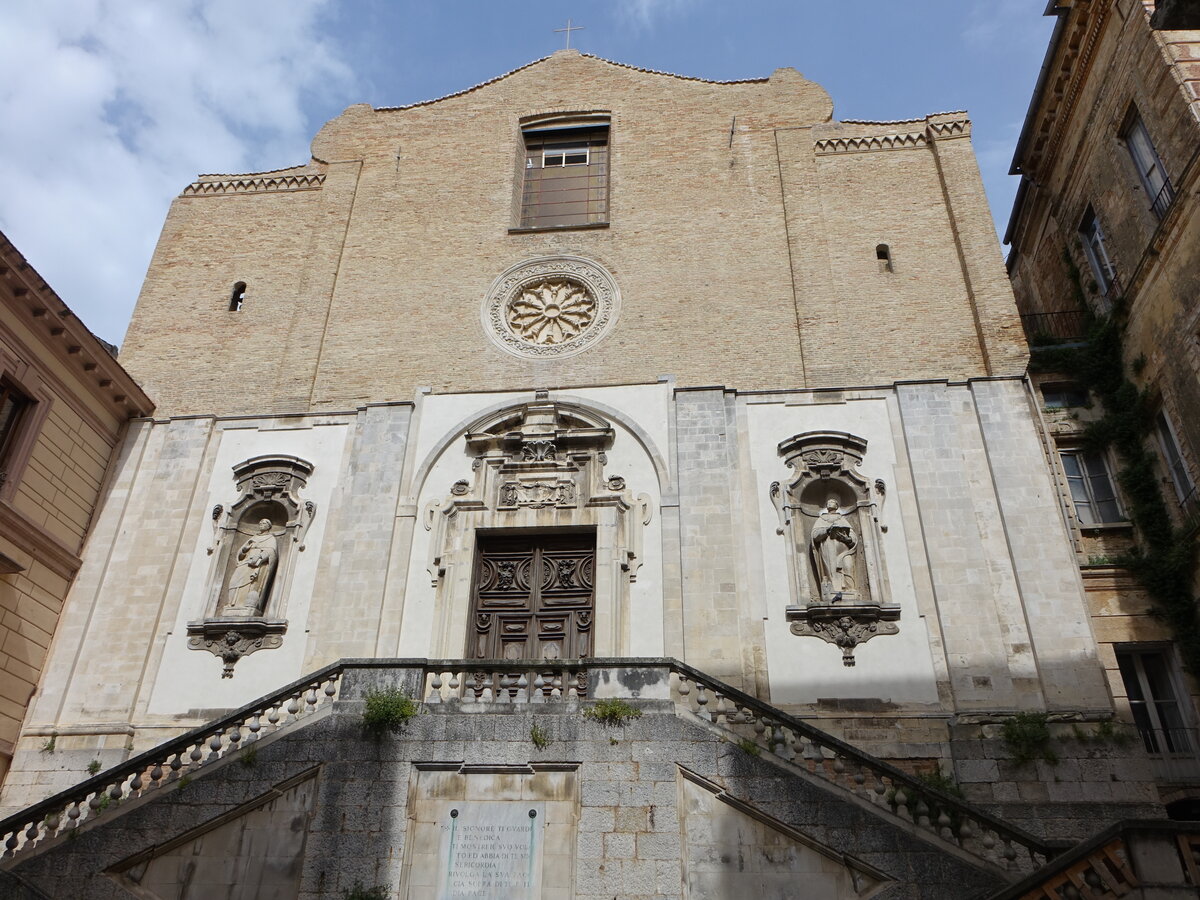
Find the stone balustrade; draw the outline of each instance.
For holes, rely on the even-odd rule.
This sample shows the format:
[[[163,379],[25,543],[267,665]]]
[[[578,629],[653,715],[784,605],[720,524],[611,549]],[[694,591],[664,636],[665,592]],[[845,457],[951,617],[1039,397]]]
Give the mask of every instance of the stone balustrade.
[[[886,815],[896,815],[924,833],[1013,872],[1030,871],[1045,864],[1056,851],[1052,846],[812,726],[672,658],[543,661],[376,659],[342,660],[218,720],[179,736],[0,822],[1,857],[8,858],[112,813],[121,804],[183,779],[277,731],[299,724],[337,701],[357,702],[378,686],[397,686],[421,700],[428,710],[480,708],[522,704],[576,704],[607,698],[673,703],[678,714],[697,719],[728,734],[732,742],[754,754],[844,791]]]

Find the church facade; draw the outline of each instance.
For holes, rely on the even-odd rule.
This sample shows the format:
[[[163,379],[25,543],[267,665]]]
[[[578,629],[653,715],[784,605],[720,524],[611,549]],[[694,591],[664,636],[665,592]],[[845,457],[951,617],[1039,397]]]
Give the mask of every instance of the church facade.
[[[461,93],[397,110],[352,106],[316,135],[309,164],[262,174],[201,176],[172,204],[121,358],[157,404],[156,416],[133,422],[3,788],[9,812],[149,752],[162,742],[221,719],[213,759],[260,733],[223,715],[343,661],[334,706],[357,710],[393,667],[410,696],[435,711],[383,754],[405,782],[369,852],[329,823],[325,845],[375,861],[367,870],[322,868],[300,844],[291,896],[338,896],[357,880],[416,898],[443,873],[438,815],[484,816],[487,828],[506,828],[499,796],[551,817],[538,892],[511,896],[715,896],[741,881],[717,865],[706,882],[700,826],[715,805],[750,817],[736,832],[768,871],[773,840],[809,848],[829,876],[826,896],[976,896],[1047,860],[1046,839],[1084,837],[1105,821],[1162,812],[1149,768],[1137,747],[1091,738],[1111,733],[1113,706],[1064,512],[1026,376],[1026,342],[989,219],[964,112],[889,123],[835,121],[827,93],[791,68],[745,82],[719,83],[650,72],[565,50]],[[783,755],[774,728],[806,739],[880,779],[871,828],[885,829],[892,856],[804,824],[799,809],[737,792],[784,776],[720,768],[727,750],[752,769]],[[648,704],[644,756],[552,719],[563,757],[529,747],[532,706],[508,709],[508,726],[465,714],[470,700],[587,703],[606,696]],[[1026,868],[1008,871],[967,839],[1004,830],[997,822],[963,830],[967,806],[933,812],[933,837],[911,837],[931,809],[905,806],[913,774],[1014,824],[987,847],[1029,839]],[[280,771],[271,796],[319,824],[341,803],[327,775]],[[109,858],[110,885],[157,877],[154,896],[178,896],[149,845],[140,858]],[[746,736],[679,733],[675,706],[702,724],[757,724]],[[204,817],[173,827],[171,847],[198,847]],[[349,727],[334,714],[325,740],[354,758]],[[56,817],[40,857],[69,852]],[[458,719],[484,730],[481,745],[448,732]],[[1014,735],[1035,725],[1047,730],[1021,753]],[[895,863],[946,853],[943,867]]]

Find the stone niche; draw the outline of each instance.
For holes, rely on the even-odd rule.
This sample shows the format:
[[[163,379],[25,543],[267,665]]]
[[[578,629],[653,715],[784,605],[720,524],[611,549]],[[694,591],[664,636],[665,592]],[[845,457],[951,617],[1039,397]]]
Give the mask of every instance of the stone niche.
[[[416,764],[408,796],[408,834],[399,897],[414,900],[428,898],[491,897],[513,900],[567,900],[574,896],[574,854],[580,802],[577,763],[477,766],[454,764]]]
[[[887,486],[880,477],[871,481],[859,471],[867,446],[867,440],[846,432],[814,431],[799,434],[780,443],[777,450],[793,473],[787,481],[771,483],[770,495],[780,521],[776,532],[785,537],[793,599],[786,613],[793,634],[818,637],[841,648],[845,666],[855,666],[854,652],[858,645],[876,636],[897,633],[900,608],[889,601],[889,591],[880,538],[887,527],[880,522]]]
[[[207,552],[213,557],[204,619],[188,623],[189,648],[209,652],[223,660],[222,678],[230,678],[239,658],[263,649],[279,648],[287,627],[286,600],[297,553],[304,550],[305,535],[316,514],[316,504],[299,496],[314,468],[313,464],[291,455],[265,455],[248,459],[232,467],[238,496],[228,507],[220,503],[212,509],[212,540]]]
[[[475,424],[462,439],[463,450],[472,460],[472,477],[452,484],[444,498],[428,502],[423,509],[423,526],[431,533],[427,569],[436,592],[435,652],[446,657],[473,655],[465,652],[472,573],[478,534],[496,535],[538,532],[596,532],[594,576],[595,610],[591,656],[622,655],[629,639],[629,584],[635,581],[643,560],[644,529],[653,514],[648,493],[635,494],[622,475],[605,472],[615,433],[610,424],[592,411],[550,399],[547,392],[537,392],[532,402],[495,414]]]

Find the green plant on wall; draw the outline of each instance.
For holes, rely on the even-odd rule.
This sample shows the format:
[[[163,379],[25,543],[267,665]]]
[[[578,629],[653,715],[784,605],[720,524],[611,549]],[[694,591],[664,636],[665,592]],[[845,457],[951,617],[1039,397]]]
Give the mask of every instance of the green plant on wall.
[[[1056,765],[1058,761],[1057,755],[1050,746],[1051,737],[1047,724],[1047,714],[1034,712],[1021,712],[1004,722],[1001,734],[1002,740],[1018,765],[1025,765],[1039,759]]]
[[[641,710],[620,699],[612,698],[599,700],[581,714],[586,718],[598,722],[606,726],[620,726],[635,718],[639,718],[642,714]]]
[[[541,728],[536,722],[531,725],[530,732],[530,739],[536,748],[541,749],[545,749],[551,744],[552,740],[548,732]]]
[[[1121,311],[1118,307],[1112,315],[1092,319],[1086,332],[1086,342],[1078,346],[1044,349],[1035,355],[1030,367],[1037,371],[1066,373],[1092,391],[1101,400],[1103,415],[1084,428],[1084,448],[1095,451],[1114,450],[1120,462],[1117,478],[1129,518],[1136,531],[1137,544],[1134,549],[1112,559],[1114,563],[1125,567],[1151,599],[1155,614],[1170,628],[1186,670],[1200,678],[1200,631],[1193,585],[1196,574],[1198,521],[1194,518],[1177,527],[1172,520],[1158,475],[1156,454],[1152,453],[1155,407],[1147,391],[1139,389],[1128,377],[1123,359]],[[1137,358],[1131,367],[1137,375],[1145,366],[1144,357]],[[1080,294],[1078,269],[1069,263],[1071,276]]]
[[[363,715],[363,723],[367,731],[375,737],[399,730],[420,712],[419,704],[400,689],[392,688],[370,690],[366,693]]]

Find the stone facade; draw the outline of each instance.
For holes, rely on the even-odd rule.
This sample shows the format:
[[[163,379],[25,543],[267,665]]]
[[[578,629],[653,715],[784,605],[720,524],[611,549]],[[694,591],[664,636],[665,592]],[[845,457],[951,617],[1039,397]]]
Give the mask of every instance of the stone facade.
[[[1093,614],[1093,627],[1119,709],[1130,716],[1132,659],[1147,652],[1164,661],[1168,671],[1154,691],[1179,705],[1179,716],[1170,727],[1187,746],[1161,755],[1162,776],[1173,783],[1172,800],[1194,795],[1198,688],[1184,673],[1168,626],[1152,612],[1154,601],[1116,561],[1148,536],[1134,533],[1130,495],[1117,475],[1125,461],[1115,450],[1087,451],[1086,429],[1104,413],[1097,400],[1049,361],[1055,345],[1083,340],[1089,316],[1109,317],[1117,325],[1125,371],[1147,400],[1146,442],[1169,516],[1178,524],[1195,515],[1200,474],[1200,306],[1200,205],[1196,200],[1200,138],[1200,30],[1190,5],[1120,0],[1096,0],[1057,6],[1058,21],[1042,79],[1033,99],[1012,168],[1023,179],[1006,238],[1012,245],[1007,268],[1034,350],[1035,386],[1065,508]],[[1114,507],[1098,512],[1087,509],[1086,488],[1063,467],[1084,459],[1092,477],[1115,498]],[[1123,677],[1117,658],[1127,660]]]
[[[80,555],[129,418],[149,414],[154,406],[112,356],[107,347],[84,327],[4,235],[0,236],[0,387],[5,399],[0,436],[0,637],[0,780],[6,774],[28,703],[39,680],[65,598],[80,565]],[[15,418],[9,419],[12,398],[16,400]]]
[[[744,390],[890,383],[896,379],[1020,375],[1026,356],[987,220],[987,203],[970,148],[970,122],[961,112],[890,124],[832,122],[829,95],[790,68],[763,79],[724,84],[652,73],[564,50],[474,90],[404,109],[351,108],[320,130],[307,166],[253,176],[203,176],[172,204],[122,355],[166,415],[318,411],[409,398],[422,385],[440,392],[639,383],[670,372],[680,386],[735,385]],[[500,274],[527,259],[560,255],[584,257],[612,272],[626,301],[607,334],[584,354],[533,360],[507,353],[486,335],[480,321],[481,303]],[[612,150],[607,228],[517,230],[512,206],[521,193],[521,127],[530,116],[607,110]],[[864,354],[848,341],[849,330],[871,321],[888,323]],[[229,310],[234,284],[247,285],[242,310]],[[889,245],[894,266],[881,272],[875,249]],[[908,352],[917,339],[926,352]]]
[[[110,767],[63,809],[104,814],[113,799],[137,797],[75,843],[68,879],[102,870],[167,886],[180,856],[210,857],[230,836],[209,825],[245,813],[250,831],[271,831],[276,808],[312,817],[300,880],[278,890],[308,897],[374,882],[415,897],[437,884],[443,828],[478,827],[479,806],[455,824],[452,802],[526,804],[526,819],[546,821],[541,896],[730,896],[728,854],[745,850],[754,879],[785,896],[788,871],[804,869],[827,896],[939,896],[1003,886],[1020,872],[1008,842],[1084,837],[1098,821],[1161,811],[1139,746],[1096,745],[1114,712],[1085,591],[1024,370],[1028,354],[991,231],[964,113],[891,123],[834,122],[828,95],[789,68],[755,81],[716,85],[561,52],[473,90],[400,110],[352,107],[318,133],[309,165],[255,176],[202,176],[173,205],[128,334],[128,364],[164,405],[131,427],[0,801],[9,812]],[[312,672],[355,657],[381,669],[404,657],[409,698],[440,707],[393,744],[352,741],[354,717],[337,713],[261,748],[270,776],[204,775],[217,794],[192,809],[184,781],[263,726],[225,714]],[[605,146],[606,222],[522,228],[525,166],[566,166],[566,151],[526,156],[533,129],[579,126]],[[649,703],[626,737],[589,731],[573,716],[546,717],[562,755],[530,756],[531,713],[476,702],[538,702],[620,697]],[[950,785],[993,812],[1027,821],[1032,834],[1013,839],[1004,824],[959,828],[980,810],[946,804],[907,772]],[[14,846],[60,839],[61,814],[36,805],[37,820],[9,819]],[[161,742],[200,727],[188,762],[150,761]],[[614,684],[570,656],[642,661]],[[169,849],[117,853],[160,827],[153,815],[171,820]],[[949,843],[931,856],[894,820],[904,818]],[[1053,735],[1005,741],[1004,726],[1050,720]],[[167,765],[174,798],[138,805]],[[842,794],[828,807],[809,782],[830,775]],[[1080,791],[1051,789],[1054,752]],[[320,701],[321,680],[271,712]],[[302,854],[293,840],[269,855],[283,871]],[[316,765],[326,769],[313,802],[301,778]],[[218,866],[204,866],[206,885],[225,888]],[[491,672],[491,659],[538,669]],[[334,707],[363,699],[344,685]]]

